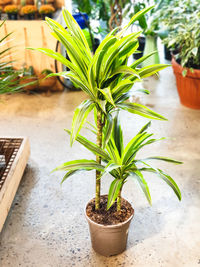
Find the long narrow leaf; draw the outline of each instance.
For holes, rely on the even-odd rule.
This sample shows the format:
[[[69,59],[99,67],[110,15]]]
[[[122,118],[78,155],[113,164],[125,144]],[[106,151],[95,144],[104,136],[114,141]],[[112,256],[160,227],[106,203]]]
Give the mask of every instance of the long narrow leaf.
[[[104,160],[109,161],[110,159],[109,155],[104,150],[100,148],[94,143],[90,141],[84,137],[80,135],[77,135],[76,140],[77,141],[92,152],[93,153],[96,155],[98,155]],[[70,135],[71,135],[71,131],[66,129],[64,130]]]
[[[74,113],[72,124],[71,136],[70,140],[70,144],[72,145],[80,131],[87,118],[87,117],[91,111],[94,107],[95,105],[93,101],[91,100],[86,100],[77,107]]]
[[[105,128],[103,140],[103,148],[105,148],[110,138],[111,132],[112,134],[113,123],[113,119],[111,115],[109,114],[107,114],[106,119],[107,117]]]
[[[156,174],[170,186],[173,190],[179,200],[181,200],[181,193],[179,188],[175,181],[167,174],[162,171],[163,170],[157,169],[148,164],[144,162],[143,163],[147,166],[149,167],[145,168],[141,168],[140,171],[143,171],[152,172]]]
[[[68,178],[80,170],[70,170],[72,171],[68,171],[63,178],[61,182],[61,184]]]
[[[113,205],[116,199],[123,184],[123,180],[119,179],[116,179],[111,183],[108,195],[107,210]]]
[[[117,107],[121,108],[128,111],[128,112],[140,115],[141,116],[152,119],[163,120],[167,120],[166,118],[161,115],[157,113],[152,110],[151,110],[143,105],[136,103],[119,103],[121,104],[117,104]]]
[[[53,172],[56,171],[64,171],[81,170],[94,170],[103,171],[104,169],[104,168],[100,163],[99,165],[96,161],[92,160],[80,159],[82,160],[75,160],[64,163],[54,169]]]
[[[135,171],[130,173],[137,179],[137,180],[139,184],[147,199],[150,205],[152,205],[152,202],[150,193],[149,188],[142,174],[139,170]]]
[[[144,126],[143,126],[139,132],[137,133],[140,134],[147,130],[151,125],[151,121],[149,122]]]
[[[183,162],[175,160],[170,158],[162,157],[155,156],[153,157],[149,157],[142,160],[142,161],[151,160],[159,160],[168,162],[176,164],[183,164]]]
[[[102,177],[107,174],[113,171],[114,170],[115,170],[121,167],[121,166],[114,163],[112,163],[112,161],[108,163],[106,167],[105,165],[105,168],[101,175],[101,177]]]
[[[141,78],[145,78],[150,76],[164,69],[169,66],[170,66],[172,65],[162,64],[156,64],[154,65],[148,66],[140,69],[139,72],[139,74]]]
[[[150,57],[156,53],[158,52],[156,51],[154,51],[150,53],[146,55],[145,55],[132,63],[130,66],[131,68],[135,68],[140,64]]]
[[[102,89],[98,89],[104,96],[105,98],[109,103],[115,107],[115,105],[114,100],[113,100],[111,91],[109,87],[107,88]]]

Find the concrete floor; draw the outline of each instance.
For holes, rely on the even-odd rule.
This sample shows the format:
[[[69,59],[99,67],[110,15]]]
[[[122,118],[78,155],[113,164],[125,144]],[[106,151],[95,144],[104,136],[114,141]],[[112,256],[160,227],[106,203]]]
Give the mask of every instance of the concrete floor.
[[[69,148],[69,138],[63,129],[70,128],[74,108],[84,99],[84,94],[80,92],[67,92],[56,94],[50,96],[21,94],[3,97],[0,106],[0,136],[28,136],[31,144],[31,156],[5,225],[0,235],[0,266],[23,267],[68,267],[72,266],[81,267],[121,266],[174,267],[185,266],[189,267],[200,266],[200,201],[199,197],[200,187],[200,111],[188,109],[180,105],[176,91],[174,78],[170,68],[161,73],[160,81],[156,80],[146,81],[145,86],[150,87],[151,95],[140,97],[140,102],[147,105],[168,118],[168,122],[153,121],[151,130],[155,133],[157,137],[168,136],[168,140],[155,144],[144,150],[144,154],[167,156],[182,160],[185,164],[178,166],[165,163],[155,165],[160,166],[171,174],[181,188],[183,200],[179,202],[170,188],[156,176],[146,175],[152,195],[153,206],[149,207],[147,202],[140,189],[131,179],[125,186],[123,194],[133,205],[135,209],[135,215],[130,228],[127,250],[120,255],[106,258],[95,253],[91,247],[87,223],[84,217],[84,208],[87,201],[94,196],[94,173],[88,172],[72,177],[60,187],[62,173],[50,173],[53,168],[65,161],[78,158],[92,157],[85,149],[77,144]],[[122,123],[125,129],[126,142],[148,120],[123,112],[123,118]],[[110,176],[102,180],[102,192],[107,193]],[[83,129],[83,134],[90,135],[87,131]]]

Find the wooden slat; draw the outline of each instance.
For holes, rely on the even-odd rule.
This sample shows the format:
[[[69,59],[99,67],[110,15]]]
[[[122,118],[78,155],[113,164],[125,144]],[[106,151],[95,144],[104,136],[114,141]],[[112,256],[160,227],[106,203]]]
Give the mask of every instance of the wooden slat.
[[[28,139],[25,137],[23,137],[23,140],[19,150],[18,151],[7,177],[0,191],[0,231],[2,230],[4,223],[6,219],[11,206],[17,190],[25,169],[30,153],[30,147]],[[18,137],[16,138],[20,138],[22,137]]]

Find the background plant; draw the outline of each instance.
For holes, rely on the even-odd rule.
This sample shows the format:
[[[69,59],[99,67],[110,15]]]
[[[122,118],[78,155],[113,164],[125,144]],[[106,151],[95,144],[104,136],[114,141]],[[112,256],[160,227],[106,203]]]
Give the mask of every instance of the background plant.
[[[23,14],[35,14],[37,11],[37,7],[33,5],[26,5],[22,7],[21,10]]]
[[[18,12],[18,7],[15,5],[7,5],[6,7],[5,5],[4,12],[6,13],[17,14]]]
[[[162,20],[164,24],[168,31],[168,37],[163,40],[165,44],[172,49],[176,47],[177,53],[175,57],[183,67],[194,68],[200,68],[200,30],[197,26],[200,21],[200,12],[197,8],[197,1],[189,1],[184,0],[184,1],[180,3],[176,0],[174,2],[174,8],[170,7],[166,7],[162,13]],[[186,73],[185,69],[183,73]]]
[[[39,13],[42,14],[50,14],[54,12],[55,12],[55,8],[51,5],[42,5],[39,10]]]
[[[152,55],[152,53],[141,58],[128,66],[128,58],[138,49],[138,42],[137,38],[141,32],[135,32],[130,34],[126,34],[127,29],[137,20],[153,7],[149,7],[134,15],[128,24],[121,30],[116,29],[107,35],[99,46],[94,55],[91,52],[85,36],[71,14],[66,10],[62,11],[67,26],[67,30],[58,23],[46,17],[46,20],[53,32],[53,36],[61,42],[65,47],[70,60],[68,60],[60,54],[49,49],[39,48],[37,50],[59,61],[67,67],[69,71],[56,74],[52,74],[49,76],[57,75],[69,78],[81,88],[86,93],[89,98],[80,104],[76,109],[73,117],[70,141],[71,146],[76,139],[87,118],[88,114],[93,110],[97,129],[97,134],[96,147],[101,149],[106,145],[111,135],[113,122],[112,112],[117,109],[122,109],[134,114],[153,119],[166,120],[164,117],[140,104],[126,102],[132,93],[131,89],[134,83],[140,81],[144,78],[150,76],[166,67],[166,65],[156,64],[144,68],[138,69],[138,65]],[[96,161],[80,160],[72,162],[70,167],[62,168],[68,171],[67,175],[81,169],[89,170],[96,169],[96,199],[95,201],[96,209],[99,209],[100,195],[100,177],[102,169],[101,160],[101,155],[97,154]],[[104,129],[106,129],[105,137],[103,140],[103,135]],[[145,89],[144,93],[149,93]]]
[[[23,71],[17,71],[13,69],[12,65],[13,61],[8,60],[10,53],[12,53],[12,47],[5,47],[6,43],[9,42],[9,36],[13,33],[9,33],[0,39],[0,44],[1,48],[0,53],[0,94],[11,93],[18,92],[22,90],[27,84],[19,84],[20,78],[19,76],[22,75]],[[0,25],[0,30],[2,30],[3,25],[5,22],[4,20]],[[28,83],[28,85],[30,84],[34,84],[32,83]]]

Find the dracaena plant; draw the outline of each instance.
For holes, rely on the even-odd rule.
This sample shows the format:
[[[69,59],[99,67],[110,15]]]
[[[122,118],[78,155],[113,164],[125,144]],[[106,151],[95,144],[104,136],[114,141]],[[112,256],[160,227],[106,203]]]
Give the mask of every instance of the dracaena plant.
[[[137,154],[143,147],[162,140],[166,138],[156,139],[152,138],[153,134],[146,131],[151,124],[151,122],[147,123],[128,143],[124,148],[123,134],[117,113],[113,120],[112,130],[108,141],[104,146],[106,148],[100,148],[94,143],[79,134],[76,139],[79,143],[96,155],[100,156],[103,162],[102,164],[98,164],[94,161],[90,160],[84,160],[85,165],[82,165],[83,161],[69,161],[59,166],[54,170],[65,170],[67,172],[62,181],[63,182],[72,175],[81,170],[87,170],[87,171],[95,169],[101,171],[100,179],[109,173],[114,179],[111,184],[108,195],[107,210],[113,205],[117,199],[117,211],[121,211],[121,194],[123,186],[129,177],[137,180],[150,205],[151,205],[151,197],[148,185],[143,175],[143,172],[150,172],[154,173],[171,187],[180,201],[181,199],[181,193],[179,188],[173,179],[161,169],[156,168],[149,164],[149,160],[159,160],[180,165],[182,162],[165,157],[157,156],[153,155],[143,159],[138,159]],[[91,131],[96,135],[97,131],[96,127],[92,125]],[[107,132],[105,128],[103,134],[103,140],[105,140]],[[70,134],[71,134],[71,130],[65,130]]]
[[[69,71],[49,75],[59,75],[68,78],[85,92],[88,98],[77,107],[74,113],[70,138],[71,146],[76,139],[80,131],[87,119],[89,113],[93,111],[95,115],[97,131],[96,144],[96,148],[103,149],[108,142],[112,131],[113,121],[112,113],[116,110],[122,109],[134,114],[153,119],[162,120],[166,120],[164,117],[140,104],[127,102],[132,92],[131,88],[133,84],[165,68],[167,65],[158,64],[138,69],[138,65],[152,55],[152,53],[141,58],[128,66],[128,59],[138,48],[138,37],[141,32],[135,32],[127,34],[128,28],[137,20],[149,11],[153,7],[149,7],[134,15],[128,24],[120,30],[116,28],[108,34],[99,46],[94,55],[91,52],[85,36],[76,22],[67,10],[63,10],[63,15],[67,28],[67,30],[57,22],[47,17],[46,21],[52,30],[52,35],[63,44],[69,57],[69,60],[60,54],[50,49],[42,48],[38,48],[37,50],[59,61],[67,67]],[[96,154],[96,161],[80,160],[74,161],[70,167],[66,167],[67,175],[73,173],[82,168],[87,170],[96,169],[96,185],[95,208],[99,210],[100,196],[100,176],[104,168],[101,164],[102,155]],[[102,133],[106,131],[104,140]],[[149,92],[144,90],[145,94]]]

